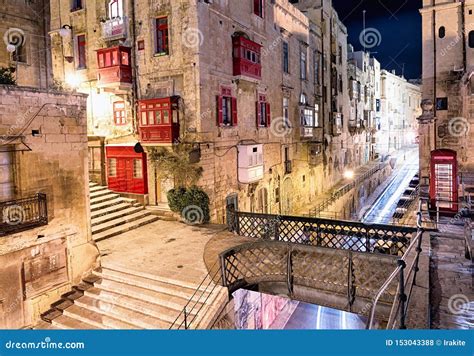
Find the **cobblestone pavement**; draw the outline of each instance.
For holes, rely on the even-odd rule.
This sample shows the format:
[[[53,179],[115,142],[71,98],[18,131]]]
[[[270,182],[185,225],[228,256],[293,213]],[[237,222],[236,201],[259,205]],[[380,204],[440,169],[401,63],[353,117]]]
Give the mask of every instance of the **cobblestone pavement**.
[[[431,234],[430,284],[431,328],[436,329],[474,329],[474,278],[473,274],[474,270],[472,262],[466,259],[464,255],[464,227],[458,224],[447,223],[440,226],[440,232]]]

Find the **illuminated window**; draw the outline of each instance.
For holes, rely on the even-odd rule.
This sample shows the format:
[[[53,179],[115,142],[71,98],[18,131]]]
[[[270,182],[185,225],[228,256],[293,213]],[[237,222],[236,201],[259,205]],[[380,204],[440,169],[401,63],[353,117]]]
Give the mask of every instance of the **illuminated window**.
[[[108,161],[108,176],[111,177],[116,177],[117,175],[117,159],[115,158],[109,158]]]
[[[114,102],[113,105],[113,111],[114,121],[115,125],[125,125],[126,123],[126,117],[125,102],[121,101],[119,102]]]
[[[133,162],[133,176],[135,179],[139,179],[143,178],[143,163],[141,159],[134,159]]]

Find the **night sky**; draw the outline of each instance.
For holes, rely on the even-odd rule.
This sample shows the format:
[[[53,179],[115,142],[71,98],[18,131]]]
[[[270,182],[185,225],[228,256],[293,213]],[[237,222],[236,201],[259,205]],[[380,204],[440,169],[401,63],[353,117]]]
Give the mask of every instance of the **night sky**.
[[[397,74],[401,75],[403,71],[406,78],[413,79],[421,77],[421,16],[418,11],[422,6],[422,0],[332,0],[341,20],[348,27],[349,37],[348,41],[353,45],[356,51],[364,49],[359,38],[363,28],[363,10],[366,10],[366,23],[367,35],[370,28],[376,29],[381,37],[374,31],[376,40],[373,47],[368,49],[381,63],[383,69],[396,70]]]

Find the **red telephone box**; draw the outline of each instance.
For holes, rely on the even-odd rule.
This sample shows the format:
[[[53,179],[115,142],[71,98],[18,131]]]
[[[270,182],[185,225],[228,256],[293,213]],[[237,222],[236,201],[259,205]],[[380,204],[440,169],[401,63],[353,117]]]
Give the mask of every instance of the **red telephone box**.
[[[147,166],[146,153],[136,153],[133,146],[109,146],[106,148],[107,160],[107,167],[108,187],[113,191],[122,193],[141,194],[148,194],[147,171]]]
[[[459,192],[458,189],[458,171],[457,154],[455,151],[443,149],[432,151],[431,156],[430,198],[432,208],[435,208],[437,199],[440,212],[457,214],[459,208],[458,199]]]

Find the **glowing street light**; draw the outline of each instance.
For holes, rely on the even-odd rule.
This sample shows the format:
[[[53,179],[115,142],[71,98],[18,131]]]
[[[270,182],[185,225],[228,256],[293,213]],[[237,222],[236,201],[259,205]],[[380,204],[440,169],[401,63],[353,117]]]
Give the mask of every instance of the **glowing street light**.
[[[66,84],[72,88],[76,89],[77,88],[80,86],[81,82],[80,78],[79,77],[76,73],[71,73],[66,76]]]
[[[354,179],[355,174],[353,170],[346,170],[344,173],[344,178],[350,180]]]

